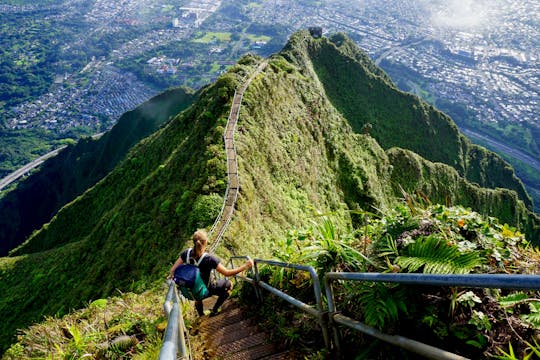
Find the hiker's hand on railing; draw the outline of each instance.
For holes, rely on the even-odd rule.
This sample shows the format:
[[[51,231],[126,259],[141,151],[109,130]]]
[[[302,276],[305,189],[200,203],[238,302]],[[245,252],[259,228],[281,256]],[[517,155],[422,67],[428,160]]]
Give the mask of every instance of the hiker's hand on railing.
[[[245,269],[246,270],[252,268],[254,265],[254,263],[252,259],[248,258],[248,259],[244,265]]]

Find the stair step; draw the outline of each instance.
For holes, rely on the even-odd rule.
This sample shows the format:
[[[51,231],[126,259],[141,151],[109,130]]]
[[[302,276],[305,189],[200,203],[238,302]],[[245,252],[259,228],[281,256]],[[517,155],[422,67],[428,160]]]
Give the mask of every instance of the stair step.
[[[257,359],[274,354],[276,352],[276,348],[274,344],[262,344],[230,355],[224,357],[224,360],[246,360]]]
[[[213,332],[218,330],[226,326],[234,324],[244,319],[242,313],[241,309],[236,308],[227,310],[213,317],[205,318],[201,323],[200,328],[199,326],[200,331],[209,332]]]
[[[222,357],[228,354],[231,354],[239,352],[255,346],[265,344],[266,342],[266,333],[258,333],[254,335],[230,343],[224,344],[218,347],[215,353],[215,355]]]
[[[292,358],[292,356],[289,351],[285,351],[278,353],[263,357],[261,360],[288,360]]]
[[[252,326],[244,324],[243,327],[236,328],[235,330],[230,331],[226,331],[213,334],[208,334],[208,336],[212,338],[211,343],[213,349],[224,344],[227,344],[239,340],[243,338],[252,336],[260,332],[256,326]]]

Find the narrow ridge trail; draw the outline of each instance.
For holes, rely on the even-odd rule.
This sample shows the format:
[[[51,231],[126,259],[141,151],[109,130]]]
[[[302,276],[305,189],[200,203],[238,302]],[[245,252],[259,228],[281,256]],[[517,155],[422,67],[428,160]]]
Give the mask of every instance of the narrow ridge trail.
[[[215,359],[232,360],[255,359],[271,359],[278,360],[291,358],[289,351],[282,351],[279,346],[269,341],[267,334],[258,326],[254,320],[245,315],[238,303],[233,300],[229,300],[223,305],[221,313],[213,317],[202,317],[195,331],[200,343],[204,344],[204,350],[194,359]],[[209,252],[215,252],[227,227],[231,221],[239,191],[240,183],[238,171],[237,154],[234,139],[235,131],[239,116],[243,95],[254,78],[266,68],[267,62],[263,61],[251,75],[235,91],[224,136],[225,149],[227,158],[227,167],[228,181],[225,199],[221,212],[210,231],[210,237],[214,239]],[[212,297],[204,300],[204,308],[208,309],[214,306],[216,298]]]
[[[245,82],[239,85],[235,92],[232,103],[225,131],[224,138],[225,148],[227,159],[227,167],[228,181],[225,196],[225,200],[220,213],[213,225],[210,231],[210,237],[213,241],[209,252],[215,252],[228,225],[231,221],[239,191],[240,185],[240,181],[238,171],[237,155],[236,148],[234,141],[234,136],[242,101],[243,96],[251,81],[265,69],[267,62],[263,61]]]

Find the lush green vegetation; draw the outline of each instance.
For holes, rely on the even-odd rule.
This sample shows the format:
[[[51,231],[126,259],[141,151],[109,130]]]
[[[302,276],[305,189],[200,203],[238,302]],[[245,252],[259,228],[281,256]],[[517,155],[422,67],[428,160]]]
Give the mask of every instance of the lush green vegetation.
[[[161,338],[166,322],[161,307],[156,305],[164,302],[163,294],[164,288],[157,287],[152,291],[148,291],[138,295],[128,293],[106,299],[99,299],[90,303],[84,308],[63,317],[47,317],[42,323],[31,326],[18,336],[18,343],[11,347],[4,355],[4,359],[65,359],[70,358],[77,359],[90,356],[95,359],[156,359],[159,355],[161,344]],[[45,332],[47,336],[41,336]]]
[[[398,63],[383,61],[381,65],[392,77],[401,79],[397,84],[399,88],[417,94],[452,117],[460,127],[471,129],[480,134],[486,135],[494,139],[500,139],[504,143],[510,143],[521,151],[533,157],[538,158],[540,151],[540,145],[537,140],[540,136],[538,128],[524,122],[518,126],[514,124],[503,124],[491,122],[487,123],[479,123],[464,104],[455,103],[441,98],[436,98],[423,89],[426,82],[419,73],[413,71]],[[540,195],[535,188],[540,182],[538,171],[528,164],[524,163],[510,154],[506,154],[500,149],[495,149],[477,137],[474,142],[499,153],[515,169],[516,173],[524,183],[533,200],[537,213],[540,205]]]
[[[15,330],[41,320],[44,315],[64,315],[95,300],[109,297],[118,291],[139,293],[156,288],[185,242],[197,227],[210,227],[219,209],[219,199],[226,189],[226,166],[222,138],[233,94],[241,79],[254,69],[259,58],[246,56],[213,84],[203,89],[195,103],[156,132],[135,145],[127,155],[106,177],[58,212],[51,222],[32,235],[16,257],[0,258],[0,317],[0,349],[5,350],[14,340]],[[337,100],[325,94],[332,78],[321,75],[313,59],[322,56],[354,72],[337,73],[333,81],[342,81],[360,69],[367,79],[358,80],[377,88],[386,83],[385,97],[395,97],[405,112],[426,119],[433,110],[411,97],[410,110],[399,100],[405,97],[385,82],[386,76],[371,63],[360,64],[360,52],[353,57],[346,55],[356,51],[343,37],[344,53],[326,39],[316,40],[303,32],[295,35],[283,52],[272,57],[266,69],[254,79],[244,95],[236,137],[241,188],[234,217],[219,250],[220,256],[239,252],[255,256],[270,256],[288,229],[308,229],[314,209],[334,216],[333,227],[352,233],[368,227],[358,245],[356,239],[344,245],[355,249],[353,256],[342,256],[345,247],[321,253],[321,267],[342,264],[339,268],[352,270],[366,265],[365,258],[358,253],[368,251],[374,271],[387,265],[381,249],[404,232],[416,227],[399,230],[401,219],[422,224],[415,214],[398,207],[402,214],[393,211],[403,196],[400,188],[414,184],[412,175],[396,176],[399,162],[380,146],[368,127],[357,129],[341,107],[334,105]],[[456,231],[456,237],[442,240],[460,242],[457,251],[442,253],[453,260],[450,267],[441,267],[441,262],[432,261],[427,268],[450,270],[464,268],[471,271],[491,269],[475,256],[463,259],[460,253],[474,250],[484,256],[509,248],[512,255],[502,252],[503,267],[522,270],[519,250],[514,252],[510,242],[472,247],[476,240]],[[414,260],[416,247],[407,243],[397,254],[386,254],[390,265],[410,270],[426,268]],[[523,237],[508,226],[496,225],[494,220],[482,220],[475,213],[467,227],[486,221],[499,233],[510,231],[517,247]],[[448,165],[442,166],[427,161],[415,169],[430,169],[435,183],[451,173]],[[493,212],[521,209],[517,194],[511,190],[502,210],[495,203]],[[486,189],[456,180],[453,190],[471,196]],[[418,242],[425,242],[427,247],[437,248],[438,229],[429,227]],[[455,129],[442,115],[429,120],[444,119],[429,134],[448,134],[439,129]],[[371,106],[362,90],[348,99]],[[430,195],[435,201],[447,191],[434,187]],[[23,337],[15,351],[32,351]],[[442,206],[427,209],[436,217],[446,212]],[[313,245],[322,249],[331,242],[316,241]],[[389,221],[397,222],[394,230],[385,228]],[[479,206],[491,198],[479,196]],[[383,318],[383,325],[391,323],[393,317]],[[348,68],[344,59],[358,65]],[[448,149],[438,156],[452,156]],[[520,309],[515,314],[532,315]],[[491,190],[495,193],[504,195],[507,191]],[[418,178],[428,183],[428,176]],[[402,157],[406,161],[417,157]]]
[[[282,261],[313,266],[320,275],[330,271],[385,272],[455,274],[482,273],[535,273],[540,265],[540,252],[529,245],[521,233],[493,218],[483,216],[462,207],[428,206],[409,196],[407,202],[387,212],[383,217],[367,212],[362,213],[365,225],[357,229],[336,226],[333,215],[314,217],[312,225],[302,229],[295,229],[275,244],[274,257]],[[388,333],[406,336],[474,359],[498,357],[508,359],[504,354],[513,351],[518,359],[538,355],[540,350],[537,337],[540,332],[540,298],[538,292],[509,291],[409,286],[364,282],[334,282],[335,299],[339,312]],[[274,337],[296,349],[301,349],[311,359],[317,359],[324,353],[322,337],[313,318],[291,310],[291,306],[268,294],[263,305],[265,328],[274,329]],[[399,359],[413,359],[413,355],[366,336],[360,336],[353,331],[342,328],[342,351],[350,358]],[[307,303],[313,303],[312,283],[301,272],[264,268],[259,272],[266,281]],[[244,297],[248,300],[252,286],[246,286]]]
[[[198,102],[153,135],[136,145],[118,167],[95,186],[59,212],[52,221],[33,236],[25,246],[33,251],[37,248],[52,250],[2,260],[0,273],[1,285],[0,313],[4,316],[0,331],[4,336],[2,342],[2,348],[12,341],[15,330],[40,319],[42,315],[64,314],[88,301],[113,294],[117,289],[139,291],[151,286],[151,282],[159,278],[189,234],[201,225],[209,227],[217,213],[213,214],[209,223],[194,223],[192,228],[186,227],[193,204],[199,196],[214,193],[222,194],[225,189],[225,156],[221,150],[221,136],[229,109],[227,103],[235,90],[237,74],[232,73],[223,77],[211,87],[202,91]]]
[[[3,215],[0,219],[0,255],[5,256],[8,251],[19,245],[33,232],[49,221],[58,210],[94,185],[111,171],[133,145],[154,132],[167,121],[190,105],[194,98],[192,92],[181,88],[168,91],[146,102],[134,110],[123,115],[112,129],[97,140],[85,138],[64,150],[57,156],[48,160],[44,166],[20,183],[16,189],[6,194],[0,201],[0,211]],[[39,251],[50,247],[46,244],[39,244],[35,241],[14,252],[14,254]]]
[[[33,159],[65,144],[73,142],[69,137],[56,135],[48,131],[40,129],[34,129],[10,131],[5,131],[0,128],[0,177],[4,177],[29,162],[29,159]],[[79,129],[78,135],[85,135],[84,129]]]
[[[391,148],[387,152],[393,166],[392,179],[395,192],[399,194],[403,189],[408,192],[421,194],[434,203],[445,204],[459,204],[473,208],[477,211],[497,217],[504,223],[514,224],[519,227],[519,230],[527,234],[533,243],[540,246],[540,218],[525,207],[522,201],[518,199],[516,193],[507,189],[499,189],[495,190],[480,187],[459,176],[456,170],[447,165],[439,163],[430,163],[413,152],[397,148]]]
[[[294,37],[292,41],[297,43],[296,51],[286,52],[286,56],[296,63],[303,64],[306,60],[305,55],[297,52],[302,46],[309,55],[309,60],[322,83],[327,94],[332,103],[349,121],[356,132],[362,132],[369,128],[369,133],[386,149],[397,146],[411,150],[431,161],[445,163],[455,168],[462,176],[485,187],[493,188],[502,187],[515,190],[528,207],[532,210],[532,201],[519,180],[505,161],[492,152],[487,152],[473,144],[460,134],[454,122],[447,116],[413,95],[401,92],[391,83],[387,75],[377,68],[369,59],[352,41],[342,34],[335,35],[329,39],[324,38],[318,41],[308,41],[301,46],[305,34]]]

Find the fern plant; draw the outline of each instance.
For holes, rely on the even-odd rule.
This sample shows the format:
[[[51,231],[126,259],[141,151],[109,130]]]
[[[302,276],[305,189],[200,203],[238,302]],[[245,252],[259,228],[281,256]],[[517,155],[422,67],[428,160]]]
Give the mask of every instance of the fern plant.
[[[364,316],[364,320],[367,325],[381,329],[397,321],[400,314],[407,314],[407,293],[404,288],[394,284],[372,283],[366,283],[361,285],[358,294],[358,301]]]
[[[458,247],[435,235],[430,235],[426,237],[421,237],[404,249],[402,254],[396,258],[396,262],[401,268],[410,272],[415,272],[421,269],[424,273],[439,274],[466,274],[476,267],[482,264],[482,260],[477,251],[461,252]]]

